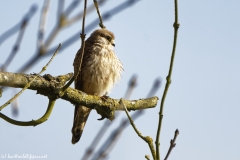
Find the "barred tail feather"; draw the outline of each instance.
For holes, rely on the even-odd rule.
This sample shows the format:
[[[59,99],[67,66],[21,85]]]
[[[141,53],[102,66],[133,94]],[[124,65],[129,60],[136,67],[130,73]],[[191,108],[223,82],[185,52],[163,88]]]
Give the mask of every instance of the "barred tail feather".
[[[74,118],[73,122],[72,133],[72,144],[73,144],[77,143],[80,139],[85,125],[88,117],[90,113],[91,109],[88,108],[83,106],[75,106]]]

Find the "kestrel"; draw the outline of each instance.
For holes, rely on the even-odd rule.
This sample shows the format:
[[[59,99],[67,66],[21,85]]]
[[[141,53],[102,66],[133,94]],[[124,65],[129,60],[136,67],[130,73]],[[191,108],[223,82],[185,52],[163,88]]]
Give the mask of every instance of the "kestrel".
[[[123,69],[122,64],[116,55],[113,49],[115,45],[114,42],[114,38],[115,38],[113,33],[105,29],[98,29],[93,32],[89,38],[85,41],[85,45],[84,54],[81,67],[81,71],[75,81],[75,88],[84,92],[88,94],[94,95],[103,96],[107,95],[116,83],[120,80]],[[81,136],[88,117],[90,113],[91,109],[76,104],[75,108],[73,124],[72,131],[72,145],[78,142]],[[73,64],[74,68],[74,72],[77,72],[80,63],[81,53],[81,47],[77,53],[74,60]]]

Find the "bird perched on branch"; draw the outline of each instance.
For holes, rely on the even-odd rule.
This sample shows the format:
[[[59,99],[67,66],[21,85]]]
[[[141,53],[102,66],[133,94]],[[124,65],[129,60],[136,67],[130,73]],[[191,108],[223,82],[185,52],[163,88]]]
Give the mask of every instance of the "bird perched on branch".
[[[81,67],[81,71],[75,81],[75,88],[84,92],[88,94],[102,96],[106,96],[117,82],[120,80],[123,69],[122,64],[116,55],[113,49],[115,45],[114,40],[114,34],[106,29],[99,29],[94,31],[91,35],[85,42],[84,56],[83,57]],[[91,109],[80,105],[76,105],[75,108],[73,124],[72,131],[72,145],[78,142],[81,136],[88,117],[90,113]],[[81,47],[77,53],[74,60],[73,64],[74,68],[74,72],[78,72],[79,67],[81,59]]]

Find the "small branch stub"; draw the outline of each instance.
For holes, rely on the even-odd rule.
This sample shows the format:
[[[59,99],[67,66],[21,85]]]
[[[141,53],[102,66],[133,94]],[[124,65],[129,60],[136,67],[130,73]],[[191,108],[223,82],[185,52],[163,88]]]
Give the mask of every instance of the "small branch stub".
[[[180,24],[179,23],[175,23],[174,22],[173,27],[178,29],[180,26]]]

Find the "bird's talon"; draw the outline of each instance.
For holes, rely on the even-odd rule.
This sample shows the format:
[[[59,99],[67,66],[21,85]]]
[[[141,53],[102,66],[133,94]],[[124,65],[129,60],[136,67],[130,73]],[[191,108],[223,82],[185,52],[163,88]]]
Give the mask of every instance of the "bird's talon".
[[[100,117],[102,118],[96,119],[100,121],[101,120],[105,119],[105,117],[104,116]]]

